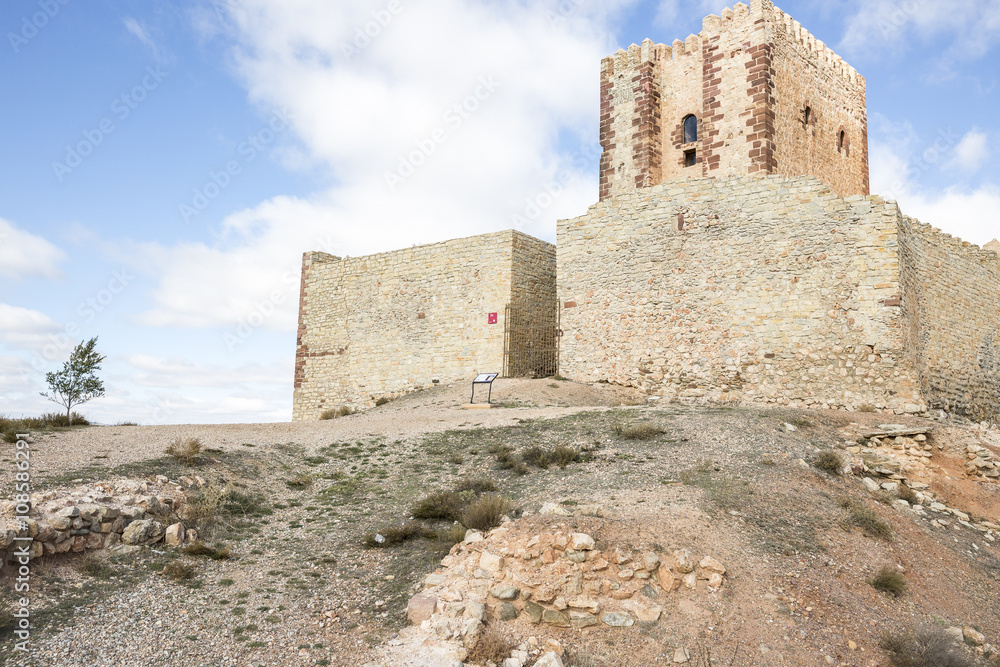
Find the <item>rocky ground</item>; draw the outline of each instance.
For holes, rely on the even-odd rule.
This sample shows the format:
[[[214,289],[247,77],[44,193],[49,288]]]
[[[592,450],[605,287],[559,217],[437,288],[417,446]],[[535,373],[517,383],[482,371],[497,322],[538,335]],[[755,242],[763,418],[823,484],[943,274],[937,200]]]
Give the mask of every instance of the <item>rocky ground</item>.
[[[14,665],[449,665],[478,658],[456,621],[479,621],[476,637],[495,643],[495,664],[587,667],[666,664],[745,665],[889,665],[889,654],[879,646],[883,635],[925,625],[961,637],[958,656],[985,665],[992,645],[1000,645],[1000,534],[1000,487],[979,462],[1000,461],[996,431],[890,415],[759,408],[649,406],[637,395],[615,388],[545,380],[497,383],[494,410],[465,410],[466,387],[440,388],[359,414],[321,423],[166,427],[114,426],[34,435],[32,480],[37,490],[61,493],[82,485],[201,476],[210,488],[226,490],[241,502],[217,505],[213,525],[201,533],[220,560],[160,544],[86,559],[73,553],[43,556],[32,563],[32,655],[15,654],[9,636],[0,643],[0,663]],[[392,535],[425,495],[486,477],[513,503],[501,530],[467,535],[446,520],[429,520],[407,541],[379,544],[375,536]],[[173,438],[199,437],[207,449],[192,469],[163,454]],[[903,575],[906,588],[897,598],[870,585],[884,565]],[[864,437],[886,422],[926,431],[926,440]],[[551,453],[558,445],[577,451],[578,460],[539,467],[531,448]],[[408,618],[417,595],[436,601],[425,617]],[[13,456],[6,455],[0,483],[9,490],[14,479]],[[840,456],[840,471],[822,470],[822,452]],[[161,573],[177,563],[192,576],[177,581]],[[692,560],[690,572],[676,560],[686,552]]]

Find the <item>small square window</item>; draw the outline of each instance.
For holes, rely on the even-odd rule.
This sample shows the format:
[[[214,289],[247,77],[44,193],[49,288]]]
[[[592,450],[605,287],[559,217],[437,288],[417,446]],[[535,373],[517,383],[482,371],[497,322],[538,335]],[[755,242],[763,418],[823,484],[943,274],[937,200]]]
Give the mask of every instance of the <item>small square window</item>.
[[[685,167],[691,167],[697,165],[697,152],[694,150],[685,151]]]

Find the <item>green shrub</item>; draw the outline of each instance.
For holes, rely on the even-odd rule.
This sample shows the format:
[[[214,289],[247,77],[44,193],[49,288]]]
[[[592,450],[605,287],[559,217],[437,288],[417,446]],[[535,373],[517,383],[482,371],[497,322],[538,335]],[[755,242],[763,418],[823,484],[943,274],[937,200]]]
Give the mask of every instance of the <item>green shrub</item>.
[[[533,465],[542,469],[546,469],[549,465],[550,461],[548,453],[542,448],[538,446],[534,446],[526,449],[521,453],[521,459],[527,464]]]
[[[330,420],[351,415],[356,411],[351,407],[346,405],[325,410],[320,416],[320,420]]]
[[[500,525],[503,516],[513,509],[513,504],[505,497],[495,493],[487,493],[477,498],[469,504],[463,515],[462,522],[467,528],[483,531],[489,530]]]
[[[907,591],[907,582],[903,574],[899,572],[897,568],[891,565],[884,565],[879,571],[873,579],[869,581],[870,585],[877,590],[895,597],[900,597]]]
[[[192,467],[198,462],[203,448],[201,441],[197,438],[186,438],[188,439],[175,438],[170,444],[165,451],[170,456],[187,467]]]
[[[417,519],[456,521],[461,519],[463,511],[467,503],[462,497],[460,492],[452,491],[433,492],[418,502],[412,509],[412,516]]]
[[[816,468],[835,475],[839,475],[844,465],[843,460],[839,454],[831,449],[820,453],[813,463]]]
[[[971,667],[972,663],[966,658],[961,648],[956,643],[954,639],[941,628],[930,626],[915,631],[908,629],[900,631],[884,631],[879,646],[889,654],[890,662],[893,667]]]
[[[565,467],[570,464],[580,460],[580,452],[576,449],[562,445],[557,445],[552,451],[550,457],[552,463],[560,467]]]

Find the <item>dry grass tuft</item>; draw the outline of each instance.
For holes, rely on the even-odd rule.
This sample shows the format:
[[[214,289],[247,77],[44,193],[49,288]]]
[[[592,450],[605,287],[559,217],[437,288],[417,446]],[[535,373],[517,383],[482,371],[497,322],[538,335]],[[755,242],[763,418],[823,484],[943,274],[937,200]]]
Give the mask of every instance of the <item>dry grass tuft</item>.
[[[192,580],[195,576],[197,571],[194,566],[184,563],[178,560],[174,560],[164,566],[160,573],[173,581],[185,581]]]
[[[187,467],[193,467],[198,461],[203,448],[201,441],[197,438],[189,438],[185,439],[177,438],[173,440],[165,451],[170,456]]]
[[[339,407],[326,410],[320,415],[320,420],[330,420],[351,415],[355,413],[355,410],[349,406],[339,406]]]
[[[312,476],[307,474],[300,474],[286,480],[286,486],[292,489],[305,489],[312,485],[314,480]]]
[[[365,546],[371,548],[384,548],[419,538],[433,539],[437,538],[437,533],[428,528],[418,521],[410,521],[397,526],[391,526],[375,532],[366,534],[363,540]]]
[[[879,646],[889,654],[890,662],[893,667],[971,667],[972,663],[966,658],[961,647],[943,629],[935,627],[926,627],[915,632],[910,629],[895,632],[887,631],[883,633]]]
[[[232,556],[231,550],[227,547],[223,546],[210,546],[199,540],[181,549],[185,554],[197,557],[205,557],[217,561],[230,559]]]
[[[488,626],[482,633],[465,661],[471,664],[486,664],[490,662],[500,665],[506,660],[517,645],[494,628]]]
[[[375,402],[375,407],[379,407],[386,404],[390,402],[391,399],[390,399],[386,397],[379,397]]]
[[[841,507],[848,511],[848,524],[856,526],[870,536],[878,539],[891,540],[893,535],[891,526],[880,518],[875,512],[859,501],[852,499],[846,499],[841,502]]]
[[[79,572],[86,575],[97,579],[106,580],[118,574],[117,570],[109,565],[107,561],[94,554],[86,554],[79,562],[77,568]]]
[[[821,452],[813,462],[814,467],[834,475],[839,475],[844,465],[843,460],[839,454],[831,449],[826,451]]]
[[[477,495],[479,495],[490,492],[495,492],[497,489],[496,483],[491,480],[486,478],[466,478],[455,487],[455,491],[459,493],[467,491],[471,491]]]
[[[858,407],[857,411],[863,413],[873,413],[877,412],[877,408],[873,405],[869,404],[864,404]]]
[[[504,516],[513,509],[513,505],[509,499],[496,493],[488,493],[477,498],[469,504],[463,515],[462,522],[467,528],[485,531],[496,527],[500,525]]]
[[[649,440],[665,433],[665,430],[654,424],[646,422],[634,425],[621,425],[614,428],[615,435],[626,440]]]
[[[877,590],[895,597],[900,597],[907,591],[907,582],[905,577],[900,573],[896,567],[887,564],[882,567],[873,579],[869,581],[870,585]]]

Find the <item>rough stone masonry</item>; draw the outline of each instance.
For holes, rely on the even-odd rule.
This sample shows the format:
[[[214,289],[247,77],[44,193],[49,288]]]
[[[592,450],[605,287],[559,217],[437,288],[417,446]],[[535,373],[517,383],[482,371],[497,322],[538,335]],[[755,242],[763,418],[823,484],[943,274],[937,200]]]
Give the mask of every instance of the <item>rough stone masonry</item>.
[[[1000,420],[1000,242],[980,248],[903,215],[895,203],[869,194],[866,83],[858,72],[768,0],[753,0],[704,19],[702,32],[668,46],[646,41],[604,59],[601,65],[600,199],[584,216],[558,222],[556,247],[512,231],[349,260],[308,252],[304,259],[293,418],[314,420],[325,408],[346,403],[370,404],[378,398],[500,369],[506,347],[503,324],[488,325],[487,312],[499,313],[515,298],[548,303],[557,292],[561,319],[559,373],[573,380],[637,386],[662,399],[756,402],[852,409],[868,406],[904,414],[939,409],[980,419]]]

